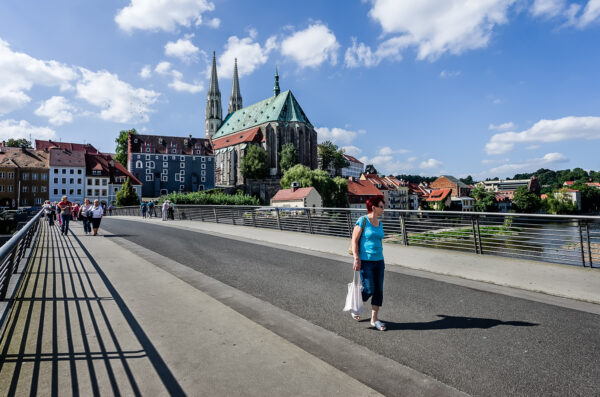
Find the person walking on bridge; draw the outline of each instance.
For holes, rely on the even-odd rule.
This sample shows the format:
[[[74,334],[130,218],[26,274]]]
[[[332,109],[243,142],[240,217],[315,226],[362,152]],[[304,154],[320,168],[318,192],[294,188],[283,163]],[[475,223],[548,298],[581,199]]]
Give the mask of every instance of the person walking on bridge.
[[[355,225],[352,236],[352,247],[354,259],[353,269],[360,272],[360,276],[363,287],[362,294],[362,299],[364,303],[371,297],[372,314],[371,312],[371,325],[381,331],[386,331],[386,325],[379,320],[378,315],[383,299],[383,290],[384,272],[385,266],[384,262],[382,241],[384,236],[383,224],[380,220],[384,211],[384,201],[383,196],[376,196],[368,199],[366,203],[368,215],[359,218]],[[351,313],[354,320],[360,320],[360,316],[356,313]]]
[[[91,233],[91,223],[92,215],[91,211],[92,207],[93,207],[88,198],[85,198],[84,203],[81,207],[80,210],[80,217],[82,221],[85,234],[87,235],[87,234]]]
[[[72,202],[68,201],[68,196],[62,196],[61,202],[57,203],[61,213],[60,215],[61,219],[61,233],[66,236],[69,230],[69,224],[73,210]]]
[[[93,235],[96,236],[98,232],[99,227],[102,217],[104,213],[103,207],[100,205],[99,200],[95,199],[92,207],[90,211],[92,215],[92,219]]]
[[[146,218],[147,214],[147,205],[146,201],[142,201],[142,203],[140,205],[141,212],[142,214],[142,218]]]
[[[167,220],[167,214],[169,207],[169,201],[167,200],[165,200],[162,205],[161,210],[162,208],[162,220],[165,221]]]

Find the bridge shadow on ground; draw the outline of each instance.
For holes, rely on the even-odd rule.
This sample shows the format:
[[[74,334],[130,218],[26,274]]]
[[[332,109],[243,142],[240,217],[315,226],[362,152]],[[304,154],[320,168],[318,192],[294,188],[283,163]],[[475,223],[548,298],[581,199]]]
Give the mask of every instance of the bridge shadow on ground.
[[[536,326],[540,324],[520,321],[503,321],[495,319],[470,317],[451,316],[447,315],[439,314],[440,319],[429,322],[403,323],[385,321],[388,330],[434,330],[457,329],[487,329],[498,326],[508,326],[527,327]]]
[[[183,390],[119,294],[77,236],[62,237],[56,226],[49,226],[47,222],[41,222],[39,234],[19,287],[14,296],[11,308],[2,324],[0,336],[0,389],[8,395],[35,395],[39,393],[58,395],[82,395],[87,396],[160,394],[185,395]]]

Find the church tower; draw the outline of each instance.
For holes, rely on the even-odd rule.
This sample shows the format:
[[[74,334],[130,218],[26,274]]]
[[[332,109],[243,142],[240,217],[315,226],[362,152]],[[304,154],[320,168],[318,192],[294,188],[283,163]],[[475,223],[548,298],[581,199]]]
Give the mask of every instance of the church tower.
[[[232,90],[231,95],[229,100],[229,104],[228,113],[230,114],[242,108],[243,107],[242,103],[242,99],[240,91],[238,75],[237,58],[235,58],[234,72],[233,77]]]
[[[278,73],[278,69],[276,65],[275,83],[274,88],[274,96],[276,96],[280,94],[279,77]]]
[[[217,131],[220,127],[222,122],[222,112],[221,95],[218,84],[216,64],[216,56],[214,51],[213,54],[212,69],[211,73],[210,86],[207,94],[206,115],[206,138],[211,138]]]

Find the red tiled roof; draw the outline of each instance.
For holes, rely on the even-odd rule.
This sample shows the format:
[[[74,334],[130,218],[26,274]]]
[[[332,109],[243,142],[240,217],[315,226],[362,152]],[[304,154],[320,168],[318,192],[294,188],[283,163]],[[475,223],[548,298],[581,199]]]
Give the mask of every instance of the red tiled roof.
[[[86,175],[91,176],[98,176],[98,174],[93,174],[91,170],[100,170],[100,176],[108,177],[110,179],[110,183],[118,183],[115,178],[128,177],[131,179],[131,183],[135,185],[139,185],[143,184],[122,165],[114,160],[110,155],[100,153],[94,154],[88,153],[86,156]],[[113,164],[111,166],[111,160]]]
[[[574,184],[576,182],[572,181],[566,181],[565,180],[564,185],[569,186]]]
[[[236,133],[227,135],[221,138],[217,139],[213,141],[213,146],[215,150],[216,150],[245,142],[261,142],[263,139],[262,133],[259,127],[249,129]]]
[[[496,192],[494,193],[496,201],[501,202],[508,201],[512,201],[514,197],[514,191],[502,191],[500,192]]]
[[[160,154],[195,155],[199,149],[201,155],[213,155],[212,146],[209,139],[201,138],[195,138],[191,136],[185,137],[134,134],[129,136],[128,141],[128,151],[131,153],[145,153]],[[177,153],[172,153],[174,148]]]
[[[382,195],[382,192],[370,182],[365,180],[358,180],[354,181],[348,181],[348,196],[373,196]]]
[[[443,189],[436,189],[431,192],[426,200],[427,201],[442,201],[447,198],[448,194],[450,194],[452,190],[453,189],[447,188]]]
[[[62,149],[57,147],[50,147],[49,150],[50,166],[81,167],[85,167],[85,152],[81,150],[71,151],[66,149]]]
[[[598,182],[588,182],[590,183],[586,183],[586,185],[591,186],[597,187],[600,188],[600,183]]]
[[[309,195],[312,190],[317,190],[313,187],[305,187],[303,188],[299,188],[294,191],[291,189],[282,189],[278,191],[272,199],[272,201],[288,201],[301,200],[305,198]]]
[[[572,189],[566,189],[567,192],[577,192],[580,190]]]
[[[363,163],[354,157],[347,154],[344,154],[344,156],[348,161],[360,164],[364,164]]]
[[[86,144],[63,142],[57,142],[50,140],[35,140],[35,146],[37,150],[48,150],[52,148],[58,148],[69,151],[73,152],[77,151],[81,151],[87,153],[99,153],[95,147],[90,144]]]
[[[27,168],[48,168],[48,153],[43,151],[26,148],[2,147],[0,150],[0,166],[12,168],[12,167]]]

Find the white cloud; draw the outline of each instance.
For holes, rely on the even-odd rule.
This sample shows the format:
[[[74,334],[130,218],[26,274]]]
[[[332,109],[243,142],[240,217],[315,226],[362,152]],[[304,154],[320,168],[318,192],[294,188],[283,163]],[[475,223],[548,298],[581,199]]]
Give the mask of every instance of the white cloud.
[[[50,128],[46,127],[39,127],[33,126],[28,122],[24,120],[17,121],[13,119],[9,119],[0,121],[0,140],[17,139],[25,138],[26,139],[32,138],[33,139],[56,139],[56,132]]]
[[[318,127],[316,129],[319,143],[326,141],[330,141],[338,145],[348,145],[355,139],[357,135],[365,133],[364,131],[353,131],[345,129],[335,127],[330,129],[326,127]]]
[[[385,34],[399,34],[398,38],[404,38],[404,43],[414,43],[418,48],[418,59],[434,59],[447,52],[454,54],[460,54],[468,50],[486,47],[489,41],[495,26],[507,23],[507,13],[510,6],[515,3],[515,0],[483,0],[479,1],[465,0],[450,0],[446,1],[432,0],[421,0],[417,2],[390,0],[373,0],[373,6],[369,12],[369,16],[379,22]]]
[[[594,22],[600,22],[600,0],[589,0],[579,20],[578,27],[583,28]]]
[[[184,82],[183,79],[183,74],[179,71],[171,68],[172,65],[168,62],[162,60],[155,68],[155,72],[161,75],[168,76],[172,76],[172,81],[167,85],[176,91],[181,92],[186,92],[194,94],[204,90],[204,85],[199,82],[194,82],[193,84]]]
[[[538,145],[530,145],[525,148],[528,150],[535,150],[540,148],[542,146]]]
[[[189,63],[197,59],[197,55],[200,49],[191,42],[191,38],[195,35],[191,35],[187,35],[183,38],[178,39],[176,42],[168,42],[165,46],[165,55],[168,56],[175,57],[181,60],[186,63]]]
[[[513,122],[508,122],[497,125],[491,124],[490,124],[488,128],[491,130],[503,131],[507,130],[512,129],[516,126],[515,125]]]
[[[566,0],[534,0],[532,5],[530,11],[534,16],[539,17],[555,17],[561,14],[565,8]]]
[[[377,170],[380,174],[393,175],[401,174],[406,172],[406,171],[414,168],[414,164],[409,161],[402,161],[397,159],[390,155],[377,155],[371,158],[364,156],[359,159],[364,164],[373,164]]]
[[[220,27],[221,20],[218,18],[212,18],[206,22],[206,25],[212,28],[214,28],[216,29]]]
[[[404,154],[410,152],[410,150],[404,149],[393,149],[387,146],[383,147],[381,147],[378,151],[378,155],[387,156],[387,155],[400,154]]]
[[[146,79],[150,77],[151,77],[151,69],[150,65],[146,65],[140,70],[139,75],[142,79]]]
[[[443,164],[442,162],[433,158],[429,158],[429,159],[420,163],[420,168],[429,169],[434,168],[438,168],[442,166]]]
[[[362,151],[363,150],[358,147],[351,145],[347,145],[349,146],[344,146],[340,148],[343,149],[345,153],[351,156],[355,157],[359,156],[362,152]]]
[[[71,123],[73,119],[73,113],[76,109],[62,96],[54,96],[41,104],[35,111],[36,115],[48,118],[51,124],[59,126],[66,123]]]
[[[530,159],[521,163],[505,164],[491,169],[488,173],[503,177],[512,177],[515,173],[528,172],[552,165],[553,164],[568,162],[570,160],[560,153],[549,153],[541,158]]]
[[[495,134],[486,145],[485,149],[488,154],[501,154],[511,151],[517,143],[541,143],[556,142],[577,139],[595,140],[600,139],[600,117],[580,117],[571,116],[553,120],[541,120],[536,123],[530,128],[521,132],[513,132],[511,131]]]
[[[274,36],[267,39],[264,45],[254,41],[257,34],[255,30],[250,30],[249,36],[241,39],[236,36],[230,36],[226,44],[224,53],[219,56],[218,61],[218,71],[220,77],[228,78],[232,78],[235,58],[238,60],[238,73],[240,77],[251,74],[259,67],[266,63],[270,52],[276,48],[276,40]],[[210,67],[207,72],[210,73]]]
[[[350,68],[362,66],[369,67],[377,66],[381,61],[387,58],[398,61],[402,59],[402,51],[414,43],[414,40],[408,36],[400,36],[391,38],[379,44],[376,50],[372,51],[370,46],[368,46],[363,43],[357,43],[356,38],[352,38],[353,45],[347,49],[345,53],[345,66]]]
[[[63,90],[69,89],[72,81],[78,78],[78,73],[72,68],[66,65],[53,60],[48,61],[36,59],[27,54],[13,51],[7,42],[0,39],[0,115],[8,113],[21,108],[32,100],[26,93],[35,85],[39,85],[51,87],[56,86]]]
[[[140,88],[134,88],[129,84],[120,80],[116,74],[112,74],[106,71],[93,72],[84,68],[80,68],[83,77],[77,84],[77,96],[85,100],[91,104],[101,108],[100,117],[105,120],[123,123],[140,122],[145,122],[149,120],[149,115],[153,110],[149,107],[155,103],[160,94],[154,91]]]
[[[115,21],[121,29],[130,32],[136,29],[145,30],[155,30],[174,31],[178,25],[183,26],[190,27],[192,23],[199,26],[202,22],[202,13],[214,10],[214,4],[206,0],[131,0],[130,4],[119,11],[115,17]]]
[[[172,73],[171,72],[171,65],[170,63],[166,61],[161,61],[155,68],[155,72],[156,72],[163,75]]]
[[[295,61],[301,68],[308,67],[317,67],[328,60],[334,66],[337,62],[337,53],[340,46],[333,32],[326,26],[319,22],[310,25],[307,29],[293,33],[292,35],[284,39],[281,44],[281,53],[285,56]]]
[[[488,165],[504,163],[509,162],[510,160],[509,158],[506,158],[502,159],[485,159],[480,162],[484,165]]]
[[[442,70],[440,73],[440,77],[443,78],[449,78],[456,77],[460,76],[461,72],[459,71],[454,71]]]

